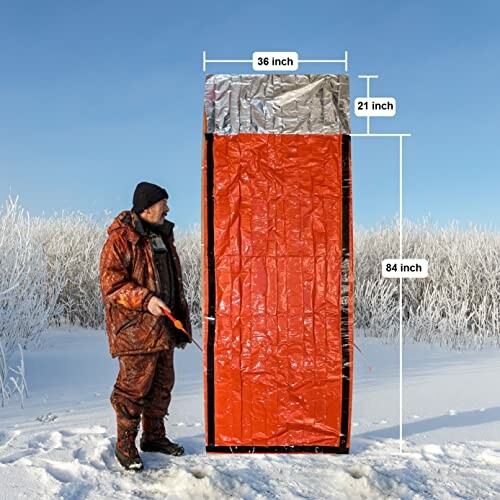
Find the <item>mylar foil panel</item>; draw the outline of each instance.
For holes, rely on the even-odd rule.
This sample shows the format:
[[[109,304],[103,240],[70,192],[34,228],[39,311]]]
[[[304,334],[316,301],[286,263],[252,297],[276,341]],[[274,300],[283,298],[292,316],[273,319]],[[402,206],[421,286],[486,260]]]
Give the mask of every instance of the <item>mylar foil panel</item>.
[[[242,133],[305,134],[350,134],[350,115],[349,80],[348,75],[305,75],[301,74],[243,75],[217,74],[207,76],[205,88],[205,108],[207,119],[207,133],[226,135]]]

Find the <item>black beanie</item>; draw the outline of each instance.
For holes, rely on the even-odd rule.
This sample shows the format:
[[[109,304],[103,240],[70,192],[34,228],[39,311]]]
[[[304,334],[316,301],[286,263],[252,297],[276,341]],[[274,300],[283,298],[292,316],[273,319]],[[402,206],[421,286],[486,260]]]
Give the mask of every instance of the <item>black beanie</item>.
[[[165,198],[168,198],[168,192],[163,188],[154,184],[146,182],[140,182],[136,187],[133,197],[133,211],[139,214],[144,210],[159,201]]]

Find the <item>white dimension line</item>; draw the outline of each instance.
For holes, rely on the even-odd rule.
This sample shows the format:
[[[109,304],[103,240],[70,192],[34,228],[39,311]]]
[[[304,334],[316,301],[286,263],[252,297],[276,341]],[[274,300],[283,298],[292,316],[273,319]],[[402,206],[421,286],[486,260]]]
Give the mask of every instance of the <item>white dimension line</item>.
[[[313,60],[305,59],[298,59],[298,63],[344,63],[345,71],[346,73],[348,70],[348,52],[347,49],[344,53],[344,59],[337,60],[323,59],[311,59]],[[219,59],[206,59],[206,50],[203,50],[203,72],[206,72],[206,63],[252,63],[253,59],[247,60],[231,59],[227,60]]]
[[[402,293],[402,278],[400,275],[399,282],[399,303],[400,313],[399,317],[400,337],[400,437],[400,453],[403,453],[403,331],[402,322],[403,316]],[[399,188],[400,216],[399,214],[400,246],[399,250],[400,258],[400,263],[402,259],[402,242],[403,232],[402,221],[403,207],[402,184],[403,162],[403,137],[400,135],[399,142]]]
[[[402,221],[403,219],[403,191],[402,187],[403,169],[403,137],[408,137],[412,135],[406,133],[380,134],[373,134],[368,133],[364,134],[349,134],[353,137],[399,137],[399,258],[402,259],[403,229]],[[400,453],[403,454],[403,320],[402,293],[402,276],[399,279],[399,340],[400,344],[399,361],[400,380],[399,391],[400,406],[399,410],[400,416],[399,433],[400,449]]]
[[[300,63],[344,63],[345,71],[346,73],[348,70],[348,52],[347,49],[344,53],[344,59],[340,60],[317,60],[313,59],[313,60],[302,59],[298,59],[299,64]]]
[[[353,133],[349,135],[352,137],[409,137],[413,134],[405,133]]]
[[[203,54],[203,72],[207,71],[206,70],[206,64],[209,63],[250,63],[254,62],[250,59],[251,60],[232,60],[214,59],[210,60],[206,58],[206,52],[204,49]]]
[[[362,78],[366,79],[366,86],[367,84],[366,91],[366,98],[370,98],[370,79],[373,78],[378,78],[378,75],[358,75],[358,78]],[[367,127],[367,134],[370,134],[370,117],[368,116],[366,117]]]

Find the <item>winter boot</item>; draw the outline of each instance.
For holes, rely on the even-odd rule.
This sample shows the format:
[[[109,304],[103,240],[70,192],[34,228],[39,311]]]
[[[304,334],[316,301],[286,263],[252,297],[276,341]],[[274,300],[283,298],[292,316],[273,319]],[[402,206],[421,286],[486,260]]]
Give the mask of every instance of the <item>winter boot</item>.
[[[128,429],[119,425],[118,426],[117,440],[115,450],[115,455],[120,464],[127,470],[132,470],[138,472],[143,470],[144,466],[137,449],[135,442],[138,432],[137,428],[133,429]]]
[[[140,442],[140,447],[143,452],[157,452],[169,455],[179,456],[184,454],[184,449],[181,445],[172,442],[166,437],[164,423],[162,418],[143,418],[143,431]]]

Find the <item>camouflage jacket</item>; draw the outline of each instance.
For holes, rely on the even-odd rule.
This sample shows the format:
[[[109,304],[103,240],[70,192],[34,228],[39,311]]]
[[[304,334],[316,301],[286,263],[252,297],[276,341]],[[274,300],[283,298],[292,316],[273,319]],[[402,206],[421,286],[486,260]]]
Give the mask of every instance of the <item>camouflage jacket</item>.
[[[132,211],[124,211],[116,218],[108,229],[108,238],[101,253],[100,262],[100,282],[105,308],[106,323],[110,352],[113,357],[124,355],[149,353],[174,348],[175,338],[168,330],[164,317],[156,317],[147,311],[149,300],[154,296],[160,297],[160,280],[154,264],[151,243],[144,231],[140,219]],[[182,322],[187,331],[191,334],[191,327],[188,307],[184,293],[180,262],[174,243],[173,231],[174,223],[165,219],[161,229],[162,234],[174,261],[177,280],[179,303],[178,319]]]

